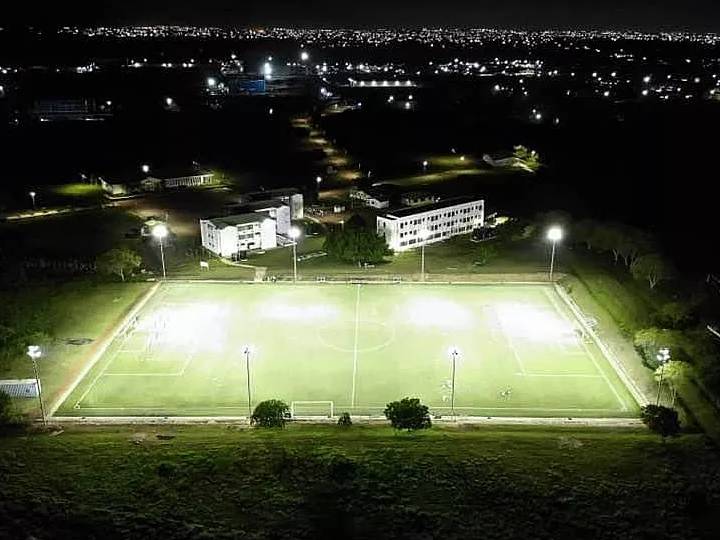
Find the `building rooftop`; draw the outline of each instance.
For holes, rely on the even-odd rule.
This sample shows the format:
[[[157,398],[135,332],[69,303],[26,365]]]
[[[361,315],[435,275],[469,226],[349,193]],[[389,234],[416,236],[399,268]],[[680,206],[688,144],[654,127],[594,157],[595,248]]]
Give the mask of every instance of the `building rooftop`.
[[[463,204],[475,202],[483,202],[482,198],[466,196],[460,196],[447,199],[434,203],[421,206],[403,208],[387,212],[384,217],[388,219],[399,219],[414,215],[426,213],[435,211]]]
[[[268,218],[261,213],[253,212],[249,213],[238,214],[222,217],[207,219],[218,228],[222,229],[229,226],[233,226],[253,223],[261,221]]]

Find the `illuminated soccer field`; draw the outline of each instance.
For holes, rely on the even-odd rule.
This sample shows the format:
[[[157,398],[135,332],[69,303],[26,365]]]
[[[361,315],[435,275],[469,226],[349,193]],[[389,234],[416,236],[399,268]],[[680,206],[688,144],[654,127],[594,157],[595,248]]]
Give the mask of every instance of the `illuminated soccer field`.
[[[250,345],[250,382],[252,403],[275,397],[293,404],[297,416],[318,415],[347,411],[357,415],[381,415],[386,403],[406,396],[420,397],[437,416],[451,414],[451,346],[460,350],[456,365],[454,409],[457,415],[508,416],[622,417],[638,415],[637,403],[594,341],[586,334],[568,306],[550,285],[318,285],[167,283],[145,304],[132,324],[121,330],[105,353],[68,396],[55,414],[61,416],[194,415],[245,416],[249,407],[244,346]]]

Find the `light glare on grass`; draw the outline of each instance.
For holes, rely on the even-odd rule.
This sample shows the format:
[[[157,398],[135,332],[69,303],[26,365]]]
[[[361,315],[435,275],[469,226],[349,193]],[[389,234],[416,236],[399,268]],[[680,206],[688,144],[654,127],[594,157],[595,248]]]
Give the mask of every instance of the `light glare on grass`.
[[[263,307],[260,311],[260,315],[265,318],[279,320],[303,322],[309,320],[313,321],[333,318],[338,315],[337,310],[330,306],[325,304],[305,305],[293,305],[281,303],[273,303]]]
[[[496,311],[498,319],[505,334],[512,339],[520,339],[532,341],[539,343],[565,343],[577,341],[572,325],[558,316],[546,310],[539,309],[527,304],[515,303],[505,303],[497,306]]]
[[[407,305],[408,317],[410,323],[417,326],[434,327],[459,328],[469,326],[472,321],[472,316],[470,312],[454,302],[446,300],[425,298],[412,301]]]

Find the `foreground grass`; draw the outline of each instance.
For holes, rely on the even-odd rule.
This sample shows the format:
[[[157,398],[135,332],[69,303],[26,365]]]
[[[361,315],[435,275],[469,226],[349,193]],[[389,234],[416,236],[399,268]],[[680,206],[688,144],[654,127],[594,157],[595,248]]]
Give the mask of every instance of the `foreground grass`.
[[[664,443],[645,431],[615,431],[524,428],[438,429],[412,435],[398,434],[385,427],[292,426],[282,433],[217,426],[167,428],[174,439],[158,440],[155,427],[95,428],[73,428],[55,437],[47,435],[18,436],[0,439],[0,537],[29,538],[277,538],[711,538],[720,525],[711,518],[720,501],[719,458],[700,435],[688,435]]]

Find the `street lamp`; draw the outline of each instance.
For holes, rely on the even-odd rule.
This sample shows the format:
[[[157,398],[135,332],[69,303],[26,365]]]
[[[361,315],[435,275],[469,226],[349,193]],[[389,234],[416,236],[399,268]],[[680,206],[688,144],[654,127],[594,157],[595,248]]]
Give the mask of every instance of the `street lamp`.
[[[290,238],[293,240],[293,282],[297,282],[297,255],[296,250],[297,244],[297,240],[300,236],[301,232],[299,228],[295,226],[290,228],[289,233]]]
[[[664,369],[665,365],[670,359],[670,348],[664,347],[660,348],[656,357],[657,362],[661,365],[660,373],[660,377],[658,383],[658,389],[656,401],[656,405],[659,405],[660,397],[661,386],[663,381]]]
[[[248,418],[252,417],[252,402],[251,395],[250,362],[250,356],[253,348],[249,345],[245,345],[242,352],[245,356],[246,362],[246,375],[247,385],[248,407]]]
[[[451,346],[448,352],[451,357],[452,363],[451,389],[451,415],[455,416],[454,406],[455,398],[455,390],[456,368],[456,364],[457,358],[460,353],[459,349],[455,346]]]
[[[323,179],[321,176],[317,176],[316,178],[316,182],[318,185],[322,183]]]
[[[38,393],[38,397],[40,405],[43,424],[47,426],[47,422],[45,413],[44,404],[42,398],[41,384],[39,378],[39,372],[37,364],[37,360],[42,354],[40,347],[36,345],[30,345],[27,349],[27,354],[30,358],[32,362]]]
[[[141,168],[143,173],[145,173],[145,174],[149,173],[150,168],[149,165],[145,164],[143,164]]]
[[[425,282],[425,250],[426,240],[430,237],[430,233],[427,229],[423,229],[419,231],[418,235],[422,242],[421,249],[421,280]]]
[[[158,239],[160,248],[161,259],[163,272],[163,278],[166,279],[166,269],[165,265],[164,254],[163,239],[168,236],[168,230],[166,225],[162,224],[159,224],[153,227],[152,234],[153,236]]]
[[[308,52],[306,51],[302,51],[300,55],[300,58],[302,62],[306,62],[308,61],[310,57]]]
[[[563,236],[563,230],[558,226],[552,226],[547,232],[547,239],[552,242],[552,248],[550,265],[549,274],[549,278],[551,282],[553,278],[555,256],[556,246],[557,242],[561,240]]]
[[[36,208],[36,199],[35,201],[36,196],[36,192],[34,191],[30,191],[29,194],[30,198],[31,196],[33,210],[37,209]]]
[[[428,165],[429,164],[427,160],[424,160],[422,164],[424,173],[427,169]]]

